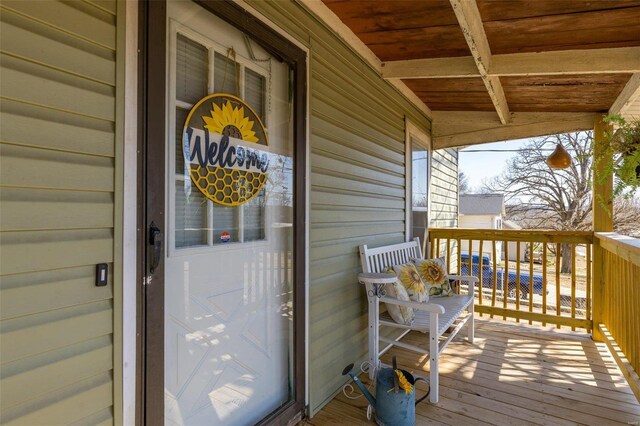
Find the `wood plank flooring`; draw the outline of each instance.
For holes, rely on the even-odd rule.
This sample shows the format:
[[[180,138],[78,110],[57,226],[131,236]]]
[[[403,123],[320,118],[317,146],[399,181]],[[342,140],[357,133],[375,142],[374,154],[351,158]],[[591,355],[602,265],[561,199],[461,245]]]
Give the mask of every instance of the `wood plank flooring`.
[[[608,425],[640,425],[640,406],[604,344],[593,342],[588,335],[547,327],[522,325],[503,321],[476,318],[476,342],[472,345],[463,338],[464,332],[450,344],[441,358],[440,371],[440,401],[436,406],[425,401],[418,405],[416,424],[443,425],[574,425],[579,424],[599,426]],[[366,419],[367,402],[363,396],[352,401],[340,393],[313,418],[306,420],[303,424],[316,426],[374,424]],[[392,355],[397,355],[400,366],[416,375],[428,378],[428,358],[402,348],[393,348],[382,359],[389,364]],[[405,337],[406,342],[427,347],[427,336],[415,331]],[[418,395],[422,395],[426,388],[421,382],[418,386]],[[362,374],[363,381],[368,382]]]

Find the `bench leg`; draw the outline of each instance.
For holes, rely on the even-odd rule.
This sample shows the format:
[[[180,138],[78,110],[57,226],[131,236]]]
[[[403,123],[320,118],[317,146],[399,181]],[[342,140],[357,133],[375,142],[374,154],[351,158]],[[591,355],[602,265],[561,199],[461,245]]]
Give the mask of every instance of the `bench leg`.
[[[369,298],[369,353],[369,377],[371,381],[374,381],[377,370],[379,367],[379,301],[377,297],[374,296]]]
[[[474,321],[474,303],[470,303],[472,304],[469,307],[469,312],[470,316],[471,316],[467,322],[468,332],[468,339],[470,343],[474,343],[474,330],[475,326]]]
[[[438,336],[437,332],[438,328],[438,315],[434,313],[430,313],[430,331],[429,335],[430,341],[429,349],[430,363],[430,394],[429,398],[431,403],[437,403],[439,398],[439,376],[438,365],[439,351]]]

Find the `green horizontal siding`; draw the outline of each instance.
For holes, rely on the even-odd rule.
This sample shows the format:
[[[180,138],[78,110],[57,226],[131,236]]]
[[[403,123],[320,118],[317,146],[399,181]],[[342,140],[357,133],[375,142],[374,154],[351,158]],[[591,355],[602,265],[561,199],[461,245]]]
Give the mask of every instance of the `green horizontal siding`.
[[[450,228],[458,226],[458,151],[454,148],[433,151],[432,156],[432,165],[431,188],[430,201],[431,205],[430,226],[441,228]]]
[[[113,294],[114,231],[116,31],[115,1],[3,1],[0,7],[0,120],[0,202],[2,209],[0,220],[0,415],[3,424],[113,424],[114,317]],[[107,263],[111,270],[107,287],[95,287],[95,263]]]
[[[332,397],[345,381],[341,373],[343,367],[350,362],[358,363],[366,358],[368,336],[365,294],[356,279],[360,269],[358,247],[361,243],[378,246],[404,241],[405,228],[405,115],[429,134],[431,124],[416,107],[411,104],[323,24],[317,20],[299,4],[289,1],[250,1],[251,5],[302,43],[310,47],[310,212],[310,269],[309,354],[310,408],[312,416]]]

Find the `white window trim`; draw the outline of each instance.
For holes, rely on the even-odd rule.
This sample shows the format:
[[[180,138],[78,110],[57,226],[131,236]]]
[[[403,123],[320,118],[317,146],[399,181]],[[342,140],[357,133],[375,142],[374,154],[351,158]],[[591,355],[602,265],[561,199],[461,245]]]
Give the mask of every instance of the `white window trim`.
[[[429,225],[431,206],[431,185],[432,179],[431,175],[432,165],[432,148],[431,135],[420,128],[407,117],[405,117],[405,242],[411,240],[412,214],[413,209],[412,196],[412,140],[418,140],[421,146],[425,147],[429,151],[427,170],[427,221]]]
[[[114,304],[121,304],[121,313],[114,309],[114,315],[122,315],[121,328],[122,354],[114,354],[114,375],[119,371],[115,364],[121,361],[120,380],[114,377],[114,395],[118,395],[118,380],[122,387],[121,402],[114,401],[114,420],[120,419],[124,425],[135,424],[137,395],[136,389],[137,373],[137,291],[138,287],[137,276],[137,243],[137,196],[138,172],[137,168],[138,154],[138,12],[139,6],[137,2],[117,2],[118,30],[124,30],[124,34],[117,47],[117,61],[124,61],[123,65],[118,64],[122,69],[122,78],[118,83],[118,89],[124,91],[123,102],[124,113],[122,118],[123,124],[123,155],[122,234],[114,238],[122,238],[122,284],[121,299],[117,301],[114,293]],[[114,336],[118,336],[118,331],[114,329]],[[121,413],[115,412],[121,406]]]
[[[191,110],[193,105],[179,100],[175,97],[176,89],[175,77],[176,73],[176,39],[179,34],[205,47],[209,54],[208,94],[214,92],[214,62],[216,53],[223,54],[228,48],[169,17],[169,37],[167,97],[168,114],[167,124],[167,135],[175,135],[176,106]],[[207,200],[207,237],[206,244],[183,247],[176,247],[175,224],[175,191],[169,190],[166,195],[168,215],[166,217],[165,229],[167,229],[167,257],[182,257],[198,254],[241,249],[250,244],[254,247],[268,246],[269,240],[268,230],[265,225],[265,234],[263,239],[252,241],[243,241],[244,230],[243,221],[244,209],[241,205],[237,214],[239,240],[226,244],[215,244],[213,232],[211,228],[212,216],[212,201]],[[244,99],[245,81],[245,69],[249,69],[265,78],[265,83],[268,79],[268,67],[261,63],[257,63],[237,53],[235,60],[240,66],[239,96]],[[175,169],[171,166],[170,170],[166,177],[167,188],[172,188],[176,180],[185,180],[184,175],[175,174]],[[175,164],[175,148],[167,145],[166,150],[167,165]],[[271,120],[271,112],[266,108],[271,94],[267,93],[265,99],[264,124],[267,128]]]

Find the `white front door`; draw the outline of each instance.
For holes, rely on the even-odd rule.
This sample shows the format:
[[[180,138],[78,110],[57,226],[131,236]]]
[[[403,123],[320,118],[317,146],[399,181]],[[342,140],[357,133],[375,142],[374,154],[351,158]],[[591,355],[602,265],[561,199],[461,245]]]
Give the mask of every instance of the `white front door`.
[[[241,32],[193,2],[169,2],[167,6],[167,37],[168,41],[166,209],[165,337],[165,423],[171,425],[254,424],[292,399],[293,332],[292,292],[293,286],[292,234],[293,214],[293,145],[289,67],[274,58]],[[260,152],[268,152],[268,170],[252,181],[247,173],[238,178],[232,169],[192,168],[187,157],[194,152],[185,151],[183,130],[189,113],[200,100],[214,93],[224,93],[248,104],[259,119],[252,119],[248,109],[207,100],[191,116],[190,122],[208,118],[213,139],[224,134],[241,144],[254,146],[252,132],[257,132],[262,120],[269,142],[260,146]],[[255,191],[253,198],[246,196],[246,191]],[[209,190],[209,198],[200,189]]]

